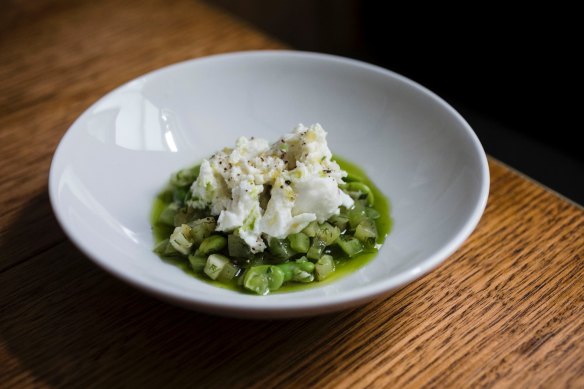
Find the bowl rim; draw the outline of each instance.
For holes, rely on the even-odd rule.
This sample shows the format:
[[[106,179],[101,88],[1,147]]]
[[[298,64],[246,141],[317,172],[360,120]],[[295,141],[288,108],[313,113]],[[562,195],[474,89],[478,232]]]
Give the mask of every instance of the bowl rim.
[[[49,173],[49,197],[52,208],[58,222],[70,240],[92,261],[116,277],[143,291],[162,299],[184,307],[212,313],[243,317],[290,317],[305,316],[326,313],[352,307],[388,293],[430,272],[457,250],[475,229],[486,207],[490,183],[490,177],[487,157],[477,136],[465,119],[443,99],[422,85],[388,69],[350,58],[321,53],[285,50],[261,50],[232,52],[191,59],[172,64],[146,73],[126,82],[107,93],[92,104],[70,125],[60,141],[53,155]],[[58,199],[58,187],[59,177],[56,166],[68,138],[83,118],[100,102],[137,79],[149,78],[176,68],[190,65],[196,63],[262,57],[266,58],[322,60],[337,64],[346,65],[393,78],[426,95],[448,112],[459,122],[471,141],[473,151],[480,161],[480,192],[470,215],[463,225],[449,241],[445,242],[441,248],[420,262],[416,267],[405,270],[400,273],[358,288],[340,292],[334,295],[318,296],[308,299],[270,299],[271,296],[254,296],[250,299],[240,299],[230,300],[222,296],[208,295],[196,295],[177,288],[155,283],[138,273],[126,272],[100,257],[99,253],[94,252],[79,238],[68,224]]]

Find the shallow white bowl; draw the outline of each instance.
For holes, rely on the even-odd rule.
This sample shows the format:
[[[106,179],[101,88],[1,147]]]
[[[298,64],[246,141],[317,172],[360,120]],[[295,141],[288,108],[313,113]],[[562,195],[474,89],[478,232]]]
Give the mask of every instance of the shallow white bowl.
[[[121,279],[157,297],[185,307],[208,312],[242,317],[275,318],[314,315],[356,306],[404,285],[430,271],[456,250],[470,234],[482,215],[488,197],[489,175],[485,154],[474,132],[457,112],[435,94],[406,78],[381,68],[349,59],[320,54],[284,51],[263,51],[220,55],[179,63],[142,76],[109,93],[84,112],[65,134],[55,153],[50,171],[49,194],[56,216],[69,237],[94,262]],[[328,132],[329,145],[333,152],[361,166],[391,201],[394,227],[377,257],[362,269],[329,285],[292,293],[263,296],[248,295],[217,288],[193,278],[175,267],[160,260],[152,251],[153,244],[149,216],[154,197],[167,181],[171,172],[198,162],[220,148],[232,145],[240,135],[263,137],[272,141],[301,122],[308,125],[319,121]]]

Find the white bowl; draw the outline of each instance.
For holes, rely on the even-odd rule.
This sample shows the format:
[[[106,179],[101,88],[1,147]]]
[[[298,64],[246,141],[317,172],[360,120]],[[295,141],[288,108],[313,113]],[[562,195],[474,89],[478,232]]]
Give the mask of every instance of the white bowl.
[[[81,115],[63,137],[55,153],[50,171],[49,192],[55,214],[70,239],[94,262],[121,279],[157,297],[191,309],[239,317],[276,318],[313,315],[352,307],[389,292],[429,272],[455,251],[471,233],[481,216],[487,201],[489,182],[487,159],[478,139],[467,123],[453,108],[427,89],[393,72],[355,60],[320,54],[285,51],[263,51],[226,54],[183,62],[147,74],[123,85],[102,98]],[[239,135],[256,136],[273,140],[299,123],[310,124],[320,122],[328,133],[329,145],[333,152],[362,167],[391,201],[394,227],[376,258],[356,272],[331,284],[291,293],[255,296],[218,288],[191,277],[178,268],[163,261],[152,252],[153,240],[149,219],[153,199],[167,181],[171,172],[198,162],[224,146],[231,146]]]

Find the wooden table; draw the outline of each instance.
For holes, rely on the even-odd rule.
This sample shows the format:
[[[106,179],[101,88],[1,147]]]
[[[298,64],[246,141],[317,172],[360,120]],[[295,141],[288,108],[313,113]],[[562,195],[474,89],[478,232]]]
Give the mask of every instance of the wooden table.
[[[5,3],[0,18],[0,329],[0,387],[304,387],[488,387],[584,387],[584,210],[492,159],[491,193],[484,217],[468,241],[438,269],[392,295],[353,310],[309,319],[283,321],[249,321],[214,317],[173,307],[140,293],[103,272],[76,250],[60,229],[52,213],[47,194],[47,176],[52,155],[62,135],[77,116],[100,96],[122,83],[148,71],[177,61],[227,51],[276,48],[285,46],[219,10],[197,1],[107,1],[29,1]]]

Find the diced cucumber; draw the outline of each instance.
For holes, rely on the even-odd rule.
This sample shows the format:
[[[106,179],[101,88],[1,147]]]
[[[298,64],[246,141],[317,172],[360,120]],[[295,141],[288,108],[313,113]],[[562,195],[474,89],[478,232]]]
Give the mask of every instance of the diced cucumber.
[[[234,263],[228,262],[223,268],[217,279],[218,281],[223,282],[227,282],[233,279],[237,274],[239,270],[239,268],[233,264]]]
[[[192,168],[183,169],[171,176],[171,184],[176,187],[183,187],[191,185],[195,181],[199,174],[200,170],[200,165]]]
[[[295,253],[290,246],[290,244],[287,239],[280,239],[273,237],[271,237],[268,242],[268,247],[271,254],[276,258],[281,260],[285,260],[293,256]]]
[[[163,240],[157,244],[156,245],[153,251],[157,254],[161,256],[164,252],[169,241],[170,240],[166,239],[164,240]]]
[[[318,230],[319,229],[318,224],[316,221],[312,221],[314,222],[309,223],[307,227],[305,227],[302,231],[304,234],[311,238],[315,236]]]
[[[295,251],[299,253],[305,253],[309,250],[310,246],[310,238],[304,233],[301,232],[299,233],[289,235],[287,239],[290,243],[290,247]]]
[[[316,277],[318,281],[324,280],[326,278],[335,271],[335,263],[333,257],[330,255],[324,255],[315,263],[315,271]]]
[[[183,255],[179,252],[170,244],[169,239],[165,239],[157,244],[154,249],[154,252],[161,256],[165,257],[178,256]]]
[[[342,236],[337,239],[336,243],[348,257],[352,257],[359,253],[363,251],[363,244],[357,239],[353,237],[346,237]]]
[[[161,256],[168,257],[183,256],[183,254],[175,249],[173,245],[171,243],[170,245],[170,240],[167,240],[167,243]]]
[[[224,236],[220,235],[211,235],[202,241],[199,247],[196,251],[195,255],[203,257],[213,253],[216,253],[224,249],[227,245],[227,240]]]
[[[318,229],[316,233],[316,238],[317,238],[324,242],[325,246],[332,244],[339,236],[340,232],[339,228],[335,227],[325,221],[324,223],[320,224]]]
[[[356,182],[354,181],[360,182],[364,180],[364,178],[360,176],[356,175],[352,173],[348,173],[346,177],[344,179],[345,182],[347,183]]]
[[[322,240],[317,237],[316,237],[314,238],[313,238],[311,246],[306,255],[309,259],[316,260],[320,258],[323,253],[325,248],[326,248],[326,243]]]
[[[258,253],[252,254],[251,258],[241,258],[239,262],[243,263],[246,267],[269,264],[266,258],[268,253],[264,252],[262,252]]]
[[[185,187],[178,187],[174,189],[173,194],[173,200],[178,203],[183,204],[185,200],[186,194],[190,191],[189,188]]]
[[[347,211],[347,215],[349,219],[349,224],[352,229],[356,228],[361,221],[367,218],[366,208],[360,201],[356,201],[353,207]]]
[[[342,189],[350,196],[355,200],[361,200],[365,199],[368,206],[373,206],[375,201],[374,196],[370,188],[365,184],[361,182],[350,182],[344,185],[343,185]]]
[[[172,246],[176,250],[184,255],[188,255],[193,244],[191,233],[191,227],[185,224],[176,227],[170,237],[169,241]]]
[[[243,278],[243,286],[247,289],[260,295],[267,295],[270,291],[279,289],[282,285],[284,281],[284,272],[276,266],[272,265],[261,265],[259,266],[254,266],[247,269]]]
[[[177,226],[183,224],[193,224],[195,220],[199,219],[201,216],[200,210],[196,210],[189,206],[184,206],[178,210],[174,217],[174,225]]]
[[[368,218],[376,220],[377,219],[381,216],[379,212],[373,208],[369,207],[366,207],[365,210],[366,214]]]
[[[354,234],[355,238],[359,239],[365,246],[370,248],[374,246],[378,236],[377,229],[374,221],[370,219],[365,219],[360,222],[356,229]]]
[[[227,239],[228,251],[230,257],[239,258],[250,259],[254,256],[250,248],[243,239],[234,233],[228,235]]]
[[[207,262],[207,258],[205,257],[197,256],[192,254],[188,256],[189,261],[193,270],[198,273],[202,271],[205,267]]]
[[[211,254],[207,259],[204,269],[204,273],[212,279],[215,280],[217,279],[226,265],[230,263],[229,258],[218,254]]]
[[[214,231],[216,227],[216,220],[212,217],[205,217],[207,218],[198,219],[187,224],[191,227],[191,234],[194,246],[199,246],[205,238],[209,237]]]
[[[344,231],[347,227],[349,220],[349,219],[346,215],[342,215],[341,214],[337,215],[333,215],[328,221],[333,225],[337,227],[340,231]]]
[[[180,207],[181,206],[177,203],[173,202],[173,203],[168,204],[165,209],[161,212],[158,218],[157,222],[163,224],[171,226],[175,226],[174,221],[175,217]]]
[[[173,190],[169,188],[160,193],[159,193],[157,197],[164,203],[168,203],[172,202],[173,196]]]

